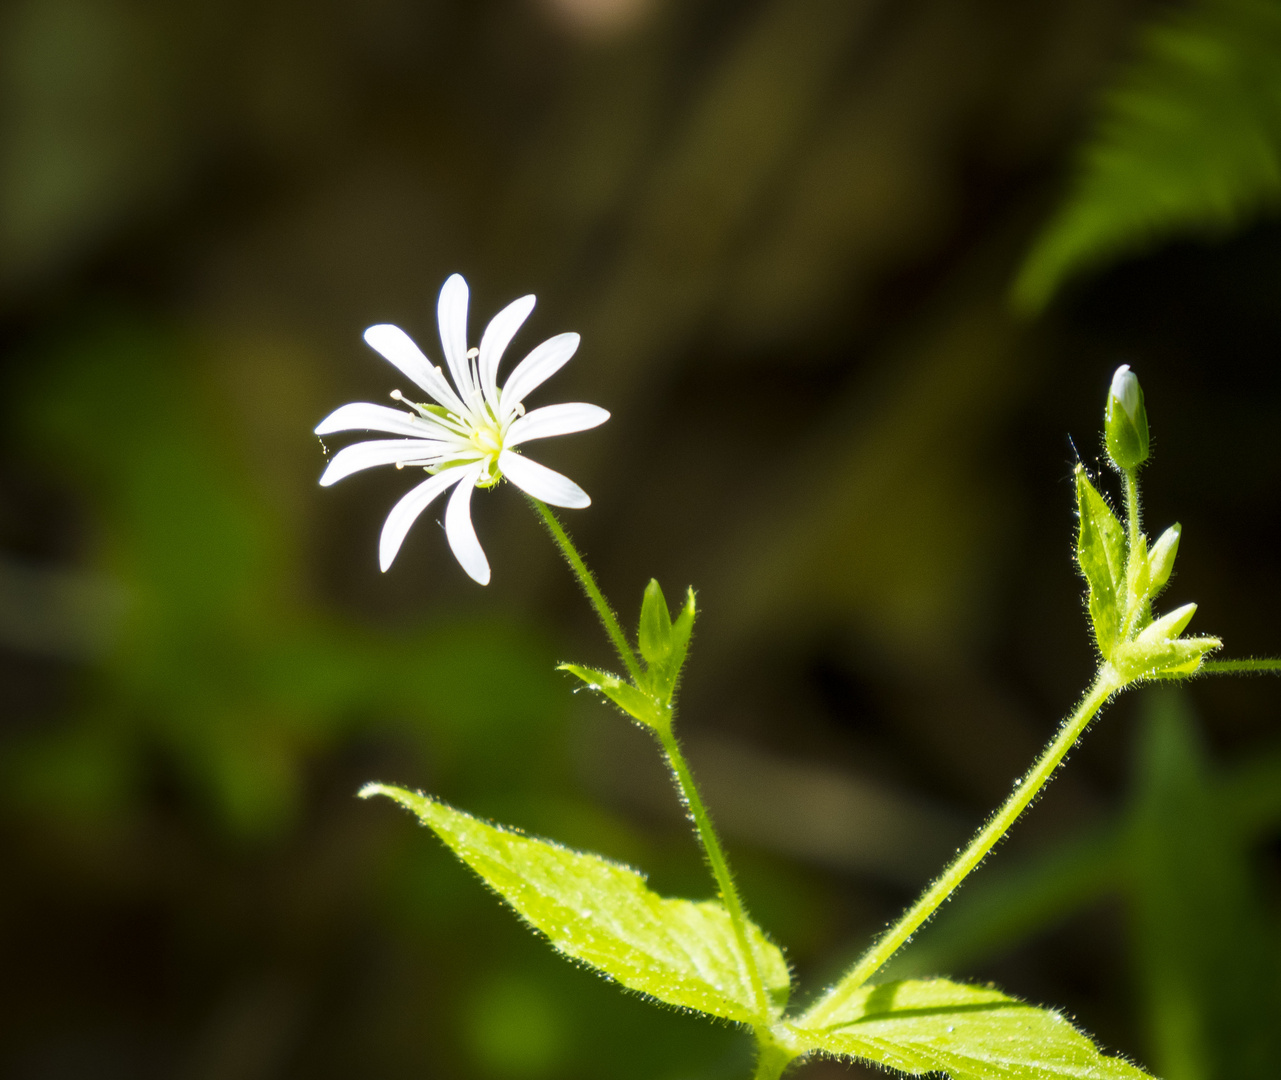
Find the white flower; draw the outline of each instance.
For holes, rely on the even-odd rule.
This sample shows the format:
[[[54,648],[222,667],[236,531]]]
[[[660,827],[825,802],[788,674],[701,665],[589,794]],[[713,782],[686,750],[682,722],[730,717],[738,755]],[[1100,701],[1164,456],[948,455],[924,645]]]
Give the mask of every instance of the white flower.
[[[445,512],[445,530],[451,548],[465,572],[482,585],[490,581],[490,569],[471,522],[470,505],[472,490],[497,485],[504,476],[529,494],[554,506],[581,508],[590,505],[590,498],[575,482],[523,456],[514,448],[529,441],[591,429],[609,419],[607,410],[585,403],[558,404],[526,412],[522,400],[571,359],[581,339],[577,333],[562,333],[542,343],[517,364],[500,390],[496,376],[503,352],[536,304],[532,294],[512,302],[490,321],[477,350],[467,346],[468,286],[456,273],[445,282],[438,301],[439,332],[454,386],[401,329],[392,325],[375,325],[365,331],[364,340],[423,390],[433,401],[418,405],[394,390],[391,396],[414,412],[365,403],[351,403],[334,411],[314,429],[317,435],[367,429],[401,436],[356,443],[337,452],[319,481],[323,487],[372,466],[422,467],[431,475],[393,506],[380,537],[380,568],[389,569],[411,525],[435,499],[453,487]]]

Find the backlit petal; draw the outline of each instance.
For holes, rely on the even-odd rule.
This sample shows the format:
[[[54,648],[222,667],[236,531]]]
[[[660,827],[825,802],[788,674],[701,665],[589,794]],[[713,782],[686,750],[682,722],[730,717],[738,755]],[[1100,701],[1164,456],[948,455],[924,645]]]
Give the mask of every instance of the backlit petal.
[[[500,401],[504,416],[511,416],[526,396],[567,363],[578,348],[581,336],[572,332],[558,335],[545,341],[529,353],[514,369],[503,388]]]
[[[513,421],[504,440],[506,446],[514,446],[524,442],[587,430],[600,425],[610,418],[609,411],[594,405],[583,403],[564,403],[536,409]]]
[[[452,460],[461,456],[457,444],[437,440],[408,439],[404,440],[374,440],[354,444],[339,451],[330,462],[319,482],[321,486],[329,486],[354,473],[368,468],[405,462],[417,465],[434,464],[442,460]],[[478,458],[480,452],[472,451]]]
[[[436,438],[449,434],[443,427],[414,414],[375,404],[358,402],[344,405],[329,415],[314,429],[316,434],[321,436],[345,431],[370,430],[423,438]]]
[[[406,333],[398,327],[390,324],[380,324],[370,327],[363,333],[364,340],[381,355],[395,366],[440,405],[456,413],[462,410],[461,402],[439,369],[435,367]]]
[[[438,325],[446,361],[461,396],[468,405],[474,407],[477,399],[476,389],[470,373],[467,357],[467,321],[469,292],[465,280],[458,274],[452,274],[445,283],[438,298]]]
[[[524,491],[548,504],[570,508],[584,508],[590,505],[591,499],[584,490],[567,477],[510,450],[505,450],[499,455],[498,465],[503,474]]]
[[[534,295],[528,295],[509,304],[490,321],[482,337],[479,349],[479,373],[481,388],[492,408],[497,408],[498,398],[496,378],[502,355],[512,339],[534,308],[536,299]]]
[[[379,552],[380,566],[384,573],[388,570],[399,551],[410,527],[433,500],[452,485],[464,480],[473,470],[473,466],[460,466],[442,472],[429,478],[410,491],[393,507],[386,520],[380,538]]]
[[[476,535],[470,514],[470,502],[475,483],[483,470],[478,467],[469,467],[451,496],[445,512],[445,527],[448,540],[456,558],[466,573],[481,585],[488,585],[490,578],[490,567]]]

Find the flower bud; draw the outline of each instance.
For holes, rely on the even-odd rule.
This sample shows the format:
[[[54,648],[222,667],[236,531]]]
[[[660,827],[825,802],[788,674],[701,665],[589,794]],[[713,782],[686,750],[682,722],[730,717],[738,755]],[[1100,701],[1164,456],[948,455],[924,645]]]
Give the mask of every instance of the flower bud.
[[[1181,536],[1181,526],[1177,523],[1163,532],[1154,545],[1148,557],[1149,577],[1148,593],[1154,595],[1167,583],[1173,567]]]
[[[1132,469],[1145,462],[1149,454],[1149,433],[1143,394],[1138,380],[1128,365],[1121,365],[1114,374],[1108,397],[1105,414],[1105,436],[1107,452],[1112,461],[1123,470]]]

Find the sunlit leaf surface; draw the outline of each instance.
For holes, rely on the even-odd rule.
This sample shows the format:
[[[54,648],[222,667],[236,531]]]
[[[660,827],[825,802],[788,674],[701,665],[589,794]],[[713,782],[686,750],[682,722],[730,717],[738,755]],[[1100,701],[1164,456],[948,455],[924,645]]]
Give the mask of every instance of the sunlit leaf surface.
[[[487,823],[423,795],[373,783],[362,790],[362,796],[385,794],[413,812],[534,927],[543,932],[558,950],[601,971],[627,987],[675,1005],[746,1023],[759,1018],[748,972],[740,958],[729,916],[721,903],[663,898],[647,888],[639,872],[595,855],[580,853]],[[786,1000],[790,974],[781,952],[753,925],[750,940],[774,1009],[780,1009]]]
[[[913,1075],[941,1073],[958,1080],[1138,1080],[1148,1074],[1121,1059],[1104,1055],[1059,1013],[1028,1005],[991,988],[963,985],[940,979],[895,982],[864,988],[846,999],[836,1014],[826,1016],[821,1027],[794,1029],[812,1051],[870,1061]]]

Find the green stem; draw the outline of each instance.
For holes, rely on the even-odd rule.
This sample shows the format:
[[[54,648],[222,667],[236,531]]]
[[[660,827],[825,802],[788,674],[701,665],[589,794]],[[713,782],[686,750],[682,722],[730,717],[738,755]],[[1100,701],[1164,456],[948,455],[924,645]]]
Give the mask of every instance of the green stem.
[[[575,574],[584,592],[594,608],[606,632],[633,680],[638,686],[642,684],[643,678],[639,664],[617,618],[597,584],[594,577],[561,524],[549,507],[541,501],[531,496],[527,496]]]
[[[1253,658],[1240,660],[1210,661],[1203,662],[1197,670],[1196,675],[1206,674],[1240,672],[1281,672],[1281,658]]]
[[[725,854],[683,755],[671,729],[671,711],[665,723],[654,727],[683,798],[688,808],[729,916],[743,963],[748,971],[761,1023],[768,1024],[770,1017],[770,1004],[755,955],[750,946],[745,912],[732,878]],[[569,564],[637,687],[646,685],[639,664],[614,613],[572,541],[551,510],[540,500],[528,497]]]
[[[1129,538],[1129,550],[1132,554],[1138,550],[1140,534],[1140,505],[1137,474],[1137,468],[1126,469],[1124,475],[1124,486],[1126,502],[1128,532]]]
[[[758,1035],[758,1055],[753,1080],[778,1080],[794,1058],[794,1055],[776,1044],[770,1037]]]
[[[1086,696],[1006,802],[977,834],[969,845],[908,911],[882,936],[820,1004],[803,1018],[802,1023],[809,1027],[821,1026],[851,993],[863,986],[914,934],[985,857],[1001,839],[1050,778],[1067,753],[1108,698],[1124,686],[1119,676],[1105,664]]]
[[[684,756],[674,735],[669,721],[655,730],[695,827],[728,914],[743,961],[748,970],[757,1010],[763,1024],[769,1022],[770,1006],[754,951],[750,947],[747,916],[731,874],[727,859]]]

